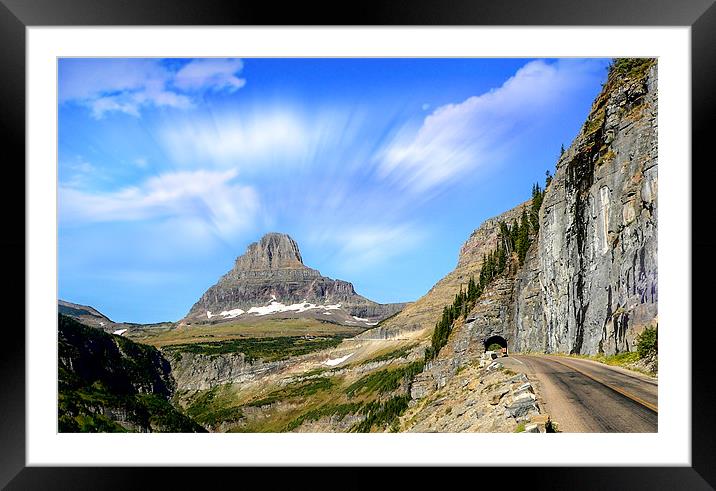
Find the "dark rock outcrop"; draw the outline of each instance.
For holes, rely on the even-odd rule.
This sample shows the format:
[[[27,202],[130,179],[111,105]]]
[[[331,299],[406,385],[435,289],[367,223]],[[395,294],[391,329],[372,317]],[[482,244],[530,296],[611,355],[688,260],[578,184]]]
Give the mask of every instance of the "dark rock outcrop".
[[[59,386],[58,415],[60,432],[200,432],[205,430],[173,406],[170,401],[176,387],[169,363],[157,349],[81,324],[69,317],[60,314],[58,321],[58,364]]]

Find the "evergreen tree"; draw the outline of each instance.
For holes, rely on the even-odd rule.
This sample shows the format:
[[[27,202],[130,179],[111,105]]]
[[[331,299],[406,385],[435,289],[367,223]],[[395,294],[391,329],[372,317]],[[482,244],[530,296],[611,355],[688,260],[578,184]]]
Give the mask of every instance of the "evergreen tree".
[[[455,297],[453,304],[453,318],[457,318],[460,314],[462,312],[463,300],[463,292],[462,287],[461,285],[460,291]]]
[[[468,289],[467,293],[468,299],[470,302],[474,302],[474,301],[477,297],[477,286],[475,282],[474,276],[471,276],[469,281],[468,284]]]
[[[486,267],[486,281],[488,282],[493,278],[494,274],[494,255],[492,251],[488,254],[488,255]]]
[[[510,240],[512,245],[513,251],[516,246],[517,238],[519,234],[519,229],[517,221],[514,218],[510,230]]]
[[[530,244],[529,233],[529,223],[526,210],[524,208],[523,211],[520,222],[518,236],[516,243],[516,252],[517,252],[520,264],[523,264],[528,249]]]
[[[487,257],[484,253],[480,272],[480,289],[483,290],[488,280],[487,275]]]
[[[497,270],[501,275],[504,271],[506,266],[507,261],[507,257],[506,250],[504,247],[498,247],[498,260]]]
[[[544,195],[544,191],[540,187],[538,183],[534,183],[532,190],[532,203],[530,213],[530,219],[532,228],[536,233],[539,229],[539,211],[541,207],[543,201]]]

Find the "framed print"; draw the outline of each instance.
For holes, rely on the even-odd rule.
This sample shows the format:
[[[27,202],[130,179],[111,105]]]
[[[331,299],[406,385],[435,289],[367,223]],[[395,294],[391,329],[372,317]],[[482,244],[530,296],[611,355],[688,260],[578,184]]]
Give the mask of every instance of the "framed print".
[[[714,484],[709,328],[702,313],[706,298],[714,244],[708,231],[710,166],[706,166],[707,122],[712,119],[716,9],[709,0],[673,4],[592,2],[564,10],[559,2],[375,4],[347,18],[315,9],[276,10],[241,3],[202,8],[191,2],[26,2],[3,0],[4,67],[3,96],[12,160],[8,159],[8,189],[25,191],[7,203],[25,202],[25,217],[10,212],[4,247],[10,268],[24,260],[23,280],[7,313],[1,428],[4,449],[0,479],[11,488],[71,486],[79,480],[126,485],[142,466],[169,482],[184,482],[180,466],[521,466],[514,472],[533,481],[534,466],[548,467],[542,487],[621,488],[683,487],[709,490]]]

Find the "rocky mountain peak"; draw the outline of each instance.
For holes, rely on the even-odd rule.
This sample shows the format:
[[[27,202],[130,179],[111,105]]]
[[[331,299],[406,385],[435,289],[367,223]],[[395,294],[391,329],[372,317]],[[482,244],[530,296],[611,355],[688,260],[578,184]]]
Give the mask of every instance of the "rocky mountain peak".
[[[357,294],[350,282],[323,277],[318,270],[304,266],[298,245],[289,235],[281,233],[268,233],[258,241],[249,245],[245,254],[236,259],[234,267],[207,290],[191,309],[184,322],[213,322],[270,316],[287,317],[313,317],[363,328],[370,326],[402,309],[405,304],[378,304]]]
[[[280,233],[267,233],[260,240],[249,245],[245,254],[236,259],[236,268],[245,271],[269,270],[282,269],[292,269],[305,267],[297,244],[289,235]]]

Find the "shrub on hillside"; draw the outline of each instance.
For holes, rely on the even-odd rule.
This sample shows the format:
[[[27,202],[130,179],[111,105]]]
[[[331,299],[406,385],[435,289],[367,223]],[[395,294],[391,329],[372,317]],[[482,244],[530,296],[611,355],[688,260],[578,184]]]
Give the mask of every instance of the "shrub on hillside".
[[[637,352],[640,358],[645,358],[658,353],[658,343],[657,326],[645,328],[637,337]]]

